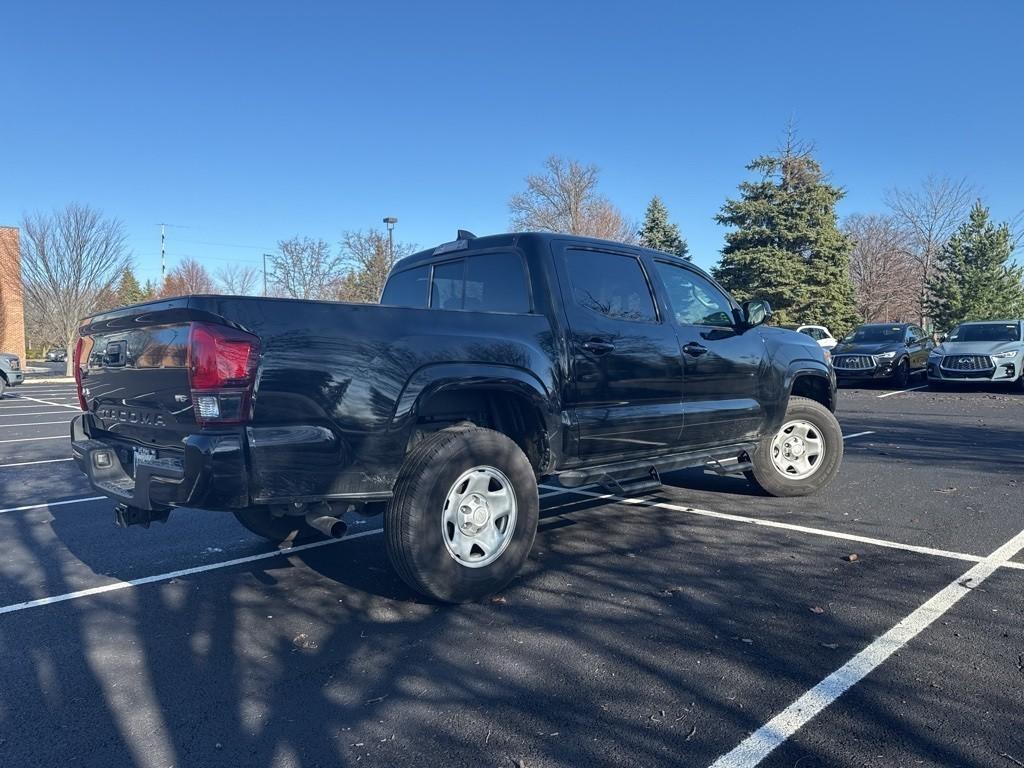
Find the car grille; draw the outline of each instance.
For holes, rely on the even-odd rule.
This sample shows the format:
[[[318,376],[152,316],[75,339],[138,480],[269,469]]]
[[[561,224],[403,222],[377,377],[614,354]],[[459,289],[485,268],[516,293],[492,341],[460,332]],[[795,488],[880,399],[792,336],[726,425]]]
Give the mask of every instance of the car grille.
[[[948,355],[943,358],[941,364],[941,369],[953,372],[984,372],[993,370],[994,366],[990,357],[983,355]]]
[[[868,370],[875,368],[875,362],[873,357],[869,355],[839,355],[833,357],[833,367],[839,370]]]

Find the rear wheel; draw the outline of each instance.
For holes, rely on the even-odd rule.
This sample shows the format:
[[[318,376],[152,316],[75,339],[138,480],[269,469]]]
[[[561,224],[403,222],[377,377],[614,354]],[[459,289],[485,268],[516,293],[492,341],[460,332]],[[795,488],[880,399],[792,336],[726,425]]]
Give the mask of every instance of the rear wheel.
[[[311,540],[322,536],[318,532],[307,524],[302,516],[295,516],[287,515],[277,516],[272,513],[269,507],[263,506],[256,506],[232,511],[240,524],[253,533],[277,544],[285,543],[290,541],[294,543]]]
[[[482,599],[502,589],[518,574],[532,547],[540,514],[536,479],[531,464],[516,443],[503,434],[483,428],[461,426],[428,435],[412,449],[402,467],[384,522],[388,556],[397,573],[410,587],[434,599],[456,603]]]
[[[752,469],[749,476],[760,487],[771,495],[786,497],[809,495],[826,486],[838,472],[844,450],[841,429],[833,414],[818,402],[803,397],[790,397],[783,426],[773,435],[763,439],[751,459]]]

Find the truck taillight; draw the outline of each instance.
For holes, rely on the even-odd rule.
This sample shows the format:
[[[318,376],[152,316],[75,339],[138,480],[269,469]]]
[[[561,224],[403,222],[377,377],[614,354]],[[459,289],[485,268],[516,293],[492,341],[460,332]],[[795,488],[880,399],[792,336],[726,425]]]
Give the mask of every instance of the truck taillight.
[[[250,403],[260,354],[259,338],[251,334],[224,326],[193,323],[190,330],[188,367],[191,393],[196,421],[201,424],[216,423],[241,423],[248,420]]]
[[[81,363],[84,344],[83,338],[79,337],[76,343],[73,357],[74,375],[76,386],[77,395],[81,410],[84,412],[88,410],[87,404],[83,392]]]

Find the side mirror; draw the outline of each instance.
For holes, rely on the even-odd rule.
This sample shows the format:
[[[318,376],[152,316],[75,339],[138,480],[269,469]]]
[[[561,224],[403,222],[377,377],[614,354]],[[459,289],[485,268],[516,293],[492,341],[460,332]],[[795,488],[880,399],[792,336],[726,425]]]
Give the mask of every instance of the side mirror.
[[[754,327],[763,324],[772,316],[773,312],[770,305],[766,300],[760,299],[753,299],[742,304],[743,316],[744,322],[747,327]]]
[[[940,344],[945,342],[947,338],[947,334],[940,334],[937,336],[937,340]]]

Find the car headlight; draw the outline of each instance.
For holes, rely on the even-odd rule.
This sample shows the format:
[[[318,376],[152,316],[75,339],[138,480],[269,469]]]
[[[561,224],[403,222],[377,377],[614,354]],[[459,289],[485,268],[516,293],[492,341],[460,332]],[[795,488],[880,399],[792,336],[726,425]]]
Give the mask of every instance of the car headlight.
[[[832,353],[827,349],[823,349],[825,359],[827,364],[831,364],[832,360]]]
[[[1019,353],[1016,351],[1009,351],[992,355],[993,360],[997,360],[1010,359],[1016,356]]]
[[[889,352],[881,353],[874,356],[881,360],[886,360],[893,359],[896,355],[896,351],[891,351]]]
[[[943,350],[939,347],[930,350],[929,357],[940,357],[945,354]]]

